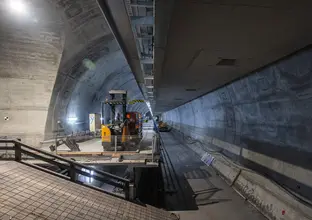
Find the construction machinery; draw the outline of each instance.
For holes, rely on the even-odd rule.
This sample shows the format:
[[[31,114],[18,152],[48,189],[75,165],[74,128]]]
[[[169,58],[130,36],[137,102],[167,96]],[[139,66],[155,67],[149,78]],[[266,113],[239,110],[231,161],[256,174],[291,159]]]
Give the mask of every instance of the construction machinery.
[[[135,147],[139,142],[142,137],[142,124],[140,114],[137,112],[127,112],[127,91],[121,90],[110,90],[109,93],[110,98],[101,103],[102,120],[101,133],[102,144],[104,151],[120,151]]]
[[[159,132],[169,132],[170,130],[168,125],[166,125],[168,124],[162,121],[159,121],[158,124],[158,128]]]

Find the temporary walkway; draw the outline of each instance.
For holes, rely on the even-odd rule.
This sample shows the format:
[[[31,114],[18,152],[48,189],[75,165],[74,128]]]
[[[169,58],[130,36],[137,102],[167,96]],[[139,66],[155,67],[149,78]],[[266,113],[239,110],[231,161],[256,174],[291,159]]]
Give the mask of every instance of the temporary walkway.
[[[96,220],[98,219],[121,220],[169,220],[177,218],[166,211],[149,206],[141,206],[134,203],[123,200],[88,187],[80,185],[17,162],[13,161],[0,161],[0,219],[21,219],[25,220],[34,219],[58,219],[56,220],[69,219],[77,220],[88,219]]]
[[[152,148],[156,146],[153,143],[153,139],[156,138],[155,133],[153,130],[154,126],[153,122],[151,119],[148,123],[143,123],[143,135],[141,141],[135,145],[132,149],[128,149],[124,151],[117,151],[119,152],[109,151],[103,152],[102,142],[100,138],[92,137],[94,138],[89,137],[84,141],[78,142],[78,145],[81,151],[75,151],[77,152],[69,151],[70,150],[64,143],[57,147],[57,154],[63,157],[69,158],[73,158],[77,162],[89,165],[111,165],[115,166],[120,165],[129,165],[137,167],[153,167],[158,166],[159,152]],[[43,143],[40,149],[45,151],[50,152],[50,145],[54,143],[53,139]],[[46,162],[38,160],[34,160],[30,159],[29,163],[40,165],[45,165]]]

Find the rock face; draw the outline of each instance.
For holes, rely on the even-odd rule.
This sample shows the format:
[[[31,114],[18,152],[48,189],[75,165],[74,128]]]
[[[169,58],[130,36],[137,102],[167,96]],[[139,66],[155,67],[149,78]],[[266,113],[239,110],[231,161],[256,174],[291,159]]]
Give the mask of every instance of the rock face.
[[[0,97],[0,136],[20,137],[26,143],[37,146],[41,140],[53,137],[57,128],[57,121],[60,120],[67,133],[88,129],[88,113],[100,112],[100,100],[104,99],[110,89],[124,89],[129,91],[129,99],[142,99],[141,93],[130,69],[95,0],[76,0],[72,1],[62,0],[31,0],[26,4],[27,13],[23,15],[14,13],[4,4],[0,5],[2,11],[0,24],[1,28],[0,38],[2,47],[1,46]],[[145,103],[129,106],[130,110],[139,110],[145,113],[148,109]],[[67,124],[67,117],[77,117],[78,121],[74,124]]]
[[[258,71],[244,78],[163,114],[163,119],[184,134],[200,140],[207,145],[220,149],[225,154],[240,163],[267,176],[303,196],[312,199],[312,166],[311,162],[312,154],[312,138],[311,134],[312,128],[311,120],[312,98],[312,49],[309,48]]]

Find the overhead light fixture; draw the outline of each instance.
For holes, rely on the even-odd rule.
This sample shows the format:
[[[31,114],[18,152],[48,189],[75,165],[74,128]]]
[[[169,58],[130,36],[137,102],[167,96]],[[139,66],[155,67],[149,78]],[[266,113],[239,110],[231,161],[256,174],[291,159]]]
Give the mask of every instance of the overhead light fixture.
[[[21,15],[24,15],[28,13],[28,9],[26,4],[24,0],[7,0],[7,4],[10,11],[13,13]]]
[[[83,65],[89,70],[95,70],[96,68],[96,64],[89,59],[87,59],[87,58],[83,60]]]
[[[69,124],[75,124],[78,119],[77,117],[69,117],[67,120]]]
[[[148,108],[151,113],[152,117],[153,115],[153,111],[152,113],[151,105],[149,101],[146,101],[146,104]]]

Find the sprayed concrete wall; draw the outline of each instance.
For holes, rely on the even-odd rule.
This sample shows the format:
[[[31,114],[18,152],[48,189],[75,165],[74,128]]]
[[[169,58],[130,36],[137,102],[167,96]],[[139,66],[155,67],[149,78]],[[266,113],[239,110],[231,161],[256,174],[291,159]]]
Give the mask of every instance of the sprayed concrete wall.
[[[12,8],[10,8],[9,1],[3,1],[0,5],[0,40],[1,44],[0,51],[0,136],[14,137],[18,137],[28,144],[35,144],[43,139],[49,104],[62,54],[64,41],[63,24],[58,11],[53,5],[46,1],[35,0],[31,0],[27,2],[25,11],[16,11]],[[51,12],[48,14],[44,13],[47,11]]]
[[[163,114],[162,119],[184,134],[185,141],[189,141],[187,135],[201,141],[203,148],[217,150],[243,165],[256,171],[308,199],[312,200],[312,134],[312,118],[311,114],[312,106],[312,48],[299,52],[251,74],[246,77]]]

